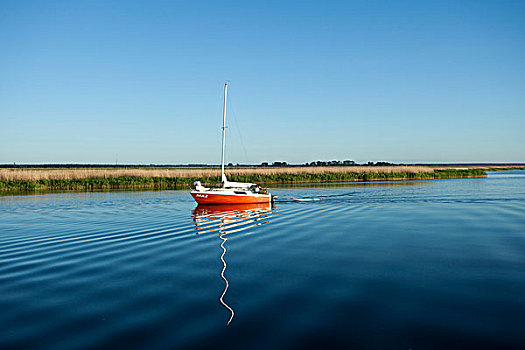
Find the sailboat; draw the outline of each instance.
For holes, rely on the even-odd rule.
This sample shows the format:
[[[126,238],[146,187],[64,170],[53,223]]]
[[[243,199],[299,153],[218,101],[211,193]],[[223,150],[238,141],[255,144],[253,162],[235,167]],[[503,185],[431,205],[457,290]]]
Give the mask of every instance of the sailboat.
[[[198,204],[241,204],[270,203],[272,200],[272,195],[258,185],[253,183],[229,182],[224,172],[225,146],[226,114],[226,107],[228,82],[225,82],[224,87],[223,123],[222,130],[222,142],[221,165],[221,187],[213,188],[206,188],[198,180],[194,184],[193,189],[190,193]]]

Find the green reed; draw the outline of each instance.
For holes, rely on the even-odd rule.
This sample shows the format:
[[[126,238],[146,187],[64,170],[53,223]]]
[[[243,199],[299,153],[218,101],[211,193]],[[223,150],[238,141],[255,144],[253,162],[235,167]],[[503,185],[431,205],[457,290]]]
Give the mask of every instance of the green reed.
[[[220,176],[204,177],[149,177],[121,176],[123,177],[103,178],[69,179],[12,180],[0,180],[0,191],[30,191],[53,190],[83,190],[106,189],[124,189],[128,188],[147,189],[172,189],[189,187],[196,181],[200,181],[206,186],[214,186],[219,184]],[[402,180],[435,179],[473,177],[483,177],[487,175],[483,169],[444,169],[431,172],[365,172],[298,174],[268,174],[246,175],[234,175],[228,176],[230,181],[241,182],[249,182],[265,184],[278,183],[319,182],[375,181],[386,180]]]

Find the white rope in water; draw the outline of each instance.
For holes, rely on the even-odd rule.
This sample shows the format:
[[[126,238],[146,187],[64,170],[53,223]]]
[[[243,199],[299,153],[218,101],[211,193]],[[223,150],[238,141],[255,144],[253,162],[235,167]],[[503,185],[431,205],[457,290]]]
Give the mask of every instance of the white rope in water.
[[[221,274],[222,279],[225,281],[226,285],[224,290],[219,300],[223,306],[224,305],[231,312],[231,316],[228,322],[227,321],[227,326],[230,324],[234,316],[234,310],[229,306],[225,303],[223,299],[228,289],[229,285],[229,283],[224,274],[225,271],[227,266],[224,257],[226,253],[226,249],[223,244],[227,241],[227,237],[226,239],[223,234],[220,234],[219,238],[220,237],[222,241],[221,245],[220,245],[223,250],[223,252],[221,256],[221,260],[223,264],[223,268]]]

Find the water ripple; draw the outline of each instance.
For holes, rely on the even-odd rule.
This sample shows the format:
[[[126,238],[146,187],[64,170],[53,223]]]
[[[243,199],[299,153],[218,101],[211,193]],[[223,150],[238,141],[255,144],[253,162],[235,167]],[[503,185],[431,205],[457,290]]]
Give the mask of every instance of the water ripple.
[[[277,188],[273,191],[282,199],[274,206],[196,206],[186,191],[69,193],[22,197],[0,197],[0,348],[70,349],[75,348],[278,348],[317,346],[349,348],[433,348],[468,347],[522,348],[525,343],[521,325],[525,314],[524,290],[525,228],[525,176],[490,178],[418,182],[401,185],[370,184]],[[296,202],[292,198],[318,198],[323,200]]]

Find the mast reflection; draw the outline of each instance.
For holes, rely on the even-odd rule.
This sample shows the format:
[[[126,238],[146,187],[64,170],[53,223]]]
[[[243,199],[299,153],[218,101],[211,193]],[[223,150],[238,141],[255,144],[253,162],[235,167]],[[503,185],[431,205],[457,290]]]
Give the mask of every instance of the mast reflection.
[[[230,317],[227,323],[228,326],[233,319],[235,314],[234,310],[223,300],[229,287],[229,283],[225,275],[227,265],[225,257],[227,250],[225,244],[228,239],[227,235],[236,232],[242,231],[268,223],[274,209],[270,203],[263,203],[261,204],[235,204],[213,205],[199,205],[193,210],[192,214],[196,227],[197,234],[210,233],[218,232],[221,240],[220,246],[223,251],[220,258],[223,266],[220,276],[225,282],[225,288],[220,297],[219,301],[224,307],[230,311]]]

